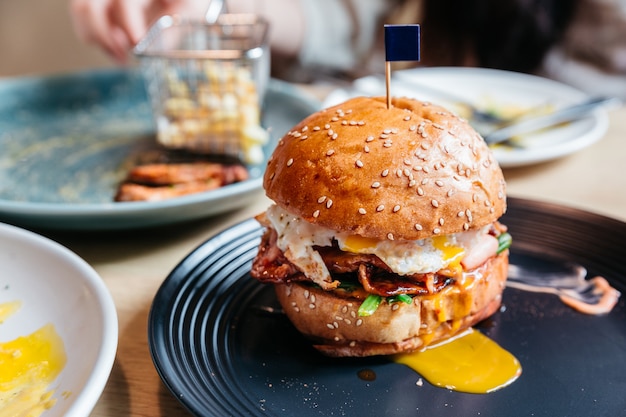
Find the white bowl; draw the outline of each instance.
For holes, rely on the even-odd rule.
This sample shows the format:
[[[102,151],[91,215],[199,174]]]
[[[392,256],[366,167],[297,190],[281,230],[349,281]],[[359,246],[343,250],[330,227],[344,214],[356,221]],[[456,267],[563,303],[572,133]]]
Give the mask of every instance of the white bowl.
[[[31,232],[12,226],[0,223],[0,304],[17,300],[22,303],[19,311],[6,319],[0,326],[0,343],[30,334],[51,322],[64,343],[67,361],[62,371],[49,388],[54,390],[56,404],[41,416],[46,417],[64,416],[69,417],[88,416],[99,398],[109,377],[117,350],[118,326],[115,306],[108,290],[95,270],[73,252],[53,241]]]

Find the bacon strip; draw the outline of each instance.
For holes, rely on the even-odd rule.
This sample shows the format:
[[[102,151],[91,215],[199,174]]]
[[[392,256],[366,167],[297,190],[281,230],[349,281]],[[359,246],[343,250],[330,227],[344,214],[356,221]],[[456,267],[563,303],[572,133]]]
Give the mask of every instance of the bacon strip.
[[[141,165],[133,168],[128,174],[127,181],[138,183],[156,185],[166,185],[182,183],[190,183],[213,180],[218,180],[224,185],[235,182],[245,180],[249,177],[246,168],[240,165],[226,165],[217,163],[203,162],[195,162],[193,163],[165,164],[155,164]]]
[[[158,201],[190,194],[213,190],[226,185],[248,179],[248,171],[243,165],[229,165],[206,162],[195,162],[193,163],[165,164],[150,164],[137,166],[130,171],[125,181],[119,185],[114,201]]]

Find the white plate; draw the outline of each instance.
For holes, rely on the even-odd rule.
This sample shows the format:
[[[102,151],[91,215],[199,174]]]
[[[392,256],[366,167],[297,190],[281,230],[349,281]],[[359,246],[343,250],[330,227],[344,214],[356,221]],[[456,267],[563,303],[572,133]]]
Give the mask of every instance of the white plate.
[[[118,330],[116,310],[110,294],[99,276],[85,261],[63,246],[39,235],[10,225],[0,224],[0,303],[21,301],[21,308],[0,325],[0,341],[4,342],[30,334],[48,323],[52,323],[63,341],[67,359],[66,365],[50,387],[54,392],[56,404],[42,415],[46,417],[81,417],[89,415],[100,396],[110,375],[117,348]]]
[[[452,103],[448,99],[419,89],[420,84],[452,94],[460,99],[480,106],[489,103],[506,107],[514,106],[524,108],[549,105],[556,108],[580,102],[587,98],[586,94],[574,88],[555,81],[531,75],[506,71],[479,68],[447,67],[434,67],[397,71],[393,73],[391,84],[391,94],[397,96],[411,96],[450,107]],[[608,127],[608,117],[606,111],[599,109],[587,117],[560,127],[523,136],[524,148],[494,147],[493,152],[502,167],[512,167],[533,164],[565,156],[589,146],[603,137]],[[354,81],[354,89],[337,90],[331,93],[324,102],[324,106],[336,104],[352,96],[359,95],[385,95],[385,85],[381,78],[368,77]]]

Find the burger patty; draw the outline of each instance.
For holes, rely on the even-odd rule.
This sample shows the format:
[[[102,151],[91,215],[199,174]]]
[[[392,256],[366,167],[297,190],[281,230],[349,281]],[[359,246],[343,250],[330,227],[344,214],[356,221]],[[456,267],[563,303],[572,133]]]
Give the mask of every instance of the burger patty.
[[[315,247],[332,276],[342,282],[359,282],[368,293],[376,294],[382,296],[393,296],[401,294],[420,295],[435,294],[455,281],[452,277],[442,274],[433,273],[406,275],[399,275],[393,272],[380,258],[372,254],[355,254],[343,251],[334,245],[330,247]],[[262,238],[258,253],[253,262],[251,276],[262,282],[275,284],[299,281],[311,281],[300,270],[287,259],[277,244],[277,232],[272,228],[268,226]]]

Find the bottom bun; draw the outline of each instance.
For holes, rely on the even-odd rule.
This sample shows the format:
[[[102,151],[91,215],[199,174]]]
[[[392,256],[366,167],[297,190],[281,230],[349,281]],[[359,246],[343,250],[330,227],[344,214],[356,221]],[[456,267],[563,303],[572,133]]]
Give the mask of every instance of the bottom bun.
[[[465,282],[450,285],[435,295],[415,296],[411,304],[397,302],[390,304],[384,300],[372,316],[359,317],[357,313],[361,301],[353,298],[345,298],[309,285],[295,282],[275,285],[277,297],[289,319],[301,333],[312,340],[316,349],[328,356],[341,357],[358,357],[378,355],[387,355],[417,350],[451,337],[487,318],[499,309],[507,276],[508,262],[508,250],[475,269],[465,273]]]

